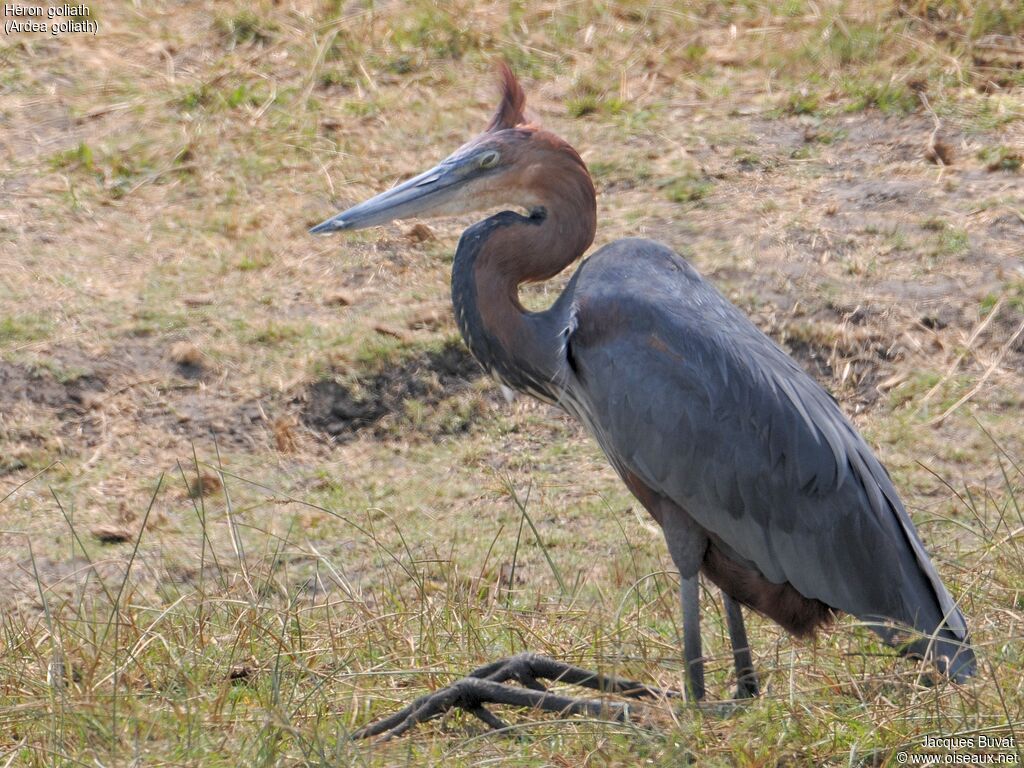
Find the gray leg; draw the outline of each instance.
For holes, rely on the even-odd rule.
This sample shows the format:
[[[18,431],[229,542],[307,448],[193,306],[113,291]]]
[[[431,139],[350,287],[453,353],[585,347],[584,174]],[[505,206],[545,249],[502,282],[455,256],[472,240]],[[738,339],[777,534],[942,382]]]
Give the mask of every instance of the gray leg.
[[[681,581],[681,598],[683,622],[683,642],[688,684],[688,692],[696,702],[705,698],[704,667],[700,629],[699,576],[695,574]]]
[[[742,613],[741,606],[727,594],[723,592],[723,599],[737,677],[737,690],[735,695],[736,699],[750,698],[758,695],[759,691],[757,676],[753,667],[749,643],[747,637]]]
[[[681,577],[681,586],[680,590],[683,619],[683,647],[689,692],[695,701],[703,700],[705,694],[704,675],[700,630],[699,584],[698,573],[708,546],[707,535],[682,509],[664,500],[658,511],[659,517],[670,553]]]

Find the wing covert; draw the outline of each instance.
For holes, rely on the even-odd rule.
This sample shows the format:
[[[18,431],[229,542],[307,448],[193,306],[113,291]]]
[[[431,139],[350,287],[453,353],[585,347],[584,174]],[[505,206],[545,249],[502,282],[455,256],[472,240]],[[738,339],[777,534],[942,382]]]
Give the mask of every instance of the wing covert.
[[[933,567],[884,469],[829,395],[688,264],[664,246],[644,240],[624,240],[600,250],[583,267],[575,289],[579,326],[569,341],[578,377],[567,384],[567,404],[583,418],[619,471],[628,470],[687,511],[699,523],[773,583],[789,582],[802,594],[858,616],[884,616],[917,626],[939,627],[943,614],[951,630],[965,638],[965,624]]]

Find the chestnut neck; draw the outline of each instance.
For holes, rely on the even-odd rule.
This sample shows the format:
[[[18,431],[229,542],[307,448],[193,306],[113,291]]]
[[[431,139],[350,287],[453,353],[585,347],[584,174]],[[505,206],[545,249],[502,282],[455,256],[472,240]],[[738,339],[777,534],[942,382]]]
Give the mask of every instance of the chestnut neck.
[[[530,197],[539,200],[528,217],[506,210],[474,225],[464,232],[455,255],[452,274],[452,296],[458,326],[472,353],[483,366],[509,386],[551,400],[557,400],[559,375],[564,372],[565,343],[570,326],[572,307],[571,288],[567,289],[547,311],[529,312],[521,304],[518,293],[520,284],[551,279],[583,254],[593,241],[596,228],[596,198],[591,178],[579,156],[567,145],[544,166],[543,185],[533,184]]]

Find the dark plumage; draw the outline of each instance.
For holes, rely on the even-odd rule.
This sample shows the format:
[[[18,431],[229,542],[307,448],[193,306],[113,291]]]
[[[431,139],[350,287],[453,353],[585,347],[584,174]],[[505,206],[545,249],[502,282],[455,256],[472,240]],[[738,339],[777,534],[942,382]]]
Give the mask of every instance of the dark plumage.
[[[966,623],[932,565],[885,469],[842,413],[833,398],[678,255],[662,245],[644,240],[621,240],[597,252],[582,265],[572,287],[578,327],[568,340],[578,371],[565,386],[619,472],[629,472],[675,507],[669,514],[686,514],[709,535],[709,548],[701,562],[702,569],[723,590],[798,634],[807,634],[828,617],[823,605],[872,622],[892,620],[928,635],[938,629],[936,655],[954,657],[967,639]],[[961,679],[973,670],[973,656],[963,650],[950,673]],[[772,587],[786,584],[806,601],[795,610],[786,610],[797,599]],[[928,640],[918,639],[908,649],[924,656]],[[880,634],[889,642],[897,639],[891,629],[880,627]],[[610,314],[617,318],[613,325],[602,321]]]
[[[509,204],[521,206],[529,215],[504,210],[469,228],[460,240],[453,263],[452,296],[458,325],[475,358],[504,384],[559,405],[586,424],[625,483],[660,524],[680,575],[689,689],[696,698],[704,697],[697,578],[701,571],[723,591],[741,696],[758,692],[739,603],[761,612],[797,635],[808,635],[839,611],[859,616],[901,651],[929,659],[956,681],[973,674],[975,663],[964,618],[942,584],[883,466],[828,394],[681,257],[659,242],[623,239],[601,248],[584,261],[556,302],[545,312],[527,312],[518,301],[518,285],[554,276],[587,251],[597,227],[594,186],[579,155],[562,140],[525,120],[523,91],[505,67],[503,99],[487,130],[433,169],[315,227],[315,233],[356,228],[414,215],[437,215]],[[533,680],[517,661],[485,672]],[[393,734],[426,717],[410,710],[402,726],[387,725]],[[458,690],[475,695],[484,688],[477,675]],[[541,695],[535,706],[555,707]],[[533,658],[527,667],[550,669]]]

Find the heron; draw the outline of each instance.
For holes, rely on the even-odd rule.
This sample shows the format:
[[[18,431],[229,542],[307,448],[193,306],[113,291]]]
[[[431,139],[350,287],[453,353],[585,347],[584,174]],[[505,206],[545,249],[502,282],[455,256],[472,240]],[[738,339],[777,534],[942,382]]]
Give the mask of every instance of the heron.
[[[584,424],[630,492],[658,523],[679,576],[686,695],[697,702],[705,698],[699,600],[700,574],[720,590],[737,679],[736,700],[760,694],[744,622],[743,607],[773,620],[795,636],[807,637],[841,613],[856,616],[901,653],[928,662],[946,678],[961,683],[977,669],[965,618],[939,576],[884,466],[829,394],[678,253],[651,239],[626,238],[604,245],[583,261],[549,309],[528,312],[518,296],[521,285],[552,279],[581,257],[593,243],[597,226],[596,191],[586,165],[572,145],[525,116],[525,93],[508,65],[499,66],[501,101],[485,130],[432,168],[311,228],[314,235],[360,229],[412,217],[443,216],[503,208],[462,233],[451,269],[451,294],[457,326],[471,353],[501,384],[559,407]],[[600,701],[556,695],[539,681],[547,679],[636,696],[657,694],[659,690],[526,652],[482,667],[356,734],[394,736],[458,706],[497,728],[504,724],[484,704],[516,704],[563,712],[607,712]]]

